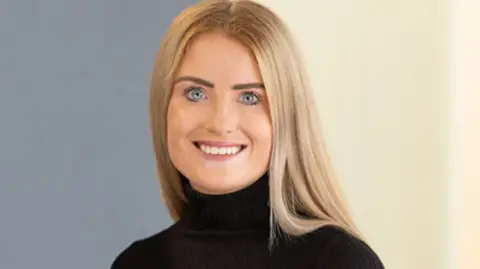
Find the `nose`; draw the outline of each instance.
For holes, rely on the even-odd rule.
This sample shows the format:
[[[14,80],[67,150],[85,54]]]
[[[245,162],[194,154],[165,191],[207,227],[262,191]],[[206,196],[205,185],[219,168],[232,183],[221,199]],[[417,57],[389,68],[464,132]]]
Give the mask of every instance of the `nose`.
[[[219,100],[214,104],[213,103],[205,126],[206,130],[211,133],[219,136],[229,134],[234,132],[237,128],[238,121],[237,114],[233,105],[227,102]]]

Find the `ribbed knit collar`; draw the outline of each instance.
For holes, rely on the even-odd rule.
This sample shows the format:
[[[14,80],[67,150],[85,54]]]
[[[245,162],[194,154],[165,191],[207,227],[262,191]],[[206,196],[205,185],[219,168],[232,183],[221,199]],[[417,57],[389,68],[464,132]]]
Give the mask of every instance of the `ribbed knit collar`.
[[[186,224],[190,230],[201,231],[239,231],[262,230],[268,229],[269,225],[270,210],[269,205],[269,193],[268,172],[248,187],[232,193],[216,195],[204,194],[194,190],[185,177],[181,175],[185,193],[189,202],[187,208],[182,219]]]

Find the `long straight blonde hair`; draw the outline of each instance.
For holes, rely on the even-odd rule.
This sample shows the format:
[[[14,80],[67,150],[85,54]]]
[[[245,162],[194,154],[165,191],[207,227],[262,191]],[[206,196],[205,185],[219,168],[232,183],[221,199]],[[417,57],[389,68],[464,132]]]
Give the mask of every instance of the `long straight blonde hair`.
[[[286,25],[269,9],[253,1],[243,0],[211,0],[201,2],[181,12],[173,21],[166,33],[156,57],[151,81],[149,111],[157,171],[163,198],[174,221],[180,218],[188,202],[184,194],[179,175],[168,156],[167,146],[166,117],[172,89],[172,81],[181,62],[187,46],[193,38],[203,33],[214,31],[220,31],[237,40],[250,49],[256,58],[263,80],[269,102],[273,131],[273,145],[269,169],[270,206],[271,210],[271,242],[280,234],[291,236],[298,236],[327,225],[333,225],[361,239],[361,235],[353,222],[346,203],[342,196],[321,136],[315,103],[299,52]]]

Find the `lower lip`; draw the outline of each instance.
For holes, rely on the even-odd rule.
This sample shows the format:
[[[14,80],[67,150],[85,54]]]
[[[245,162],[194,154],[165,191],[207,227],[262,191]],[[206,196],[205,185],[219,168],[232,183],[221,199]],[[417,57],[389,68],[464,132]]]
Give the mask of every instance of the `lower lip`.
[[[204,152],[196,146],[194,145],[203,156],[206,160],[211,161],[221,162],[228,161],[236,157],[243,152],[246,148],[247,147],[242,147],[237,153],[233,154],[228,154],[222,155],[218,154],[216,155],[212,154],[208,154]]]

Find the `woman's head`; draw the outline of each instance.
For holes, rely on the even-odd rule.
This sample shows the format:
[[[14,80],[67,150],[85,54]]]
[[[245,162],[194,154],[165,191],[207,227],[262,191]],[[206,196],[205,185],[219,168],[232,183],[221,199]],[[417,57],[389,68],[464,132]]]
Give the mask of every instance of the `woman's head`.
[[[201,34],[190,40],[182,60],[175,73],[167,113],[167,146],[170,158],[174,166],[187,177],[194,188],[205,193],[221,193],[232,192],[245,187],[259,178],[267,171],[272,142],[272,133],[267,96],[265,92],[262,78],[255,58],[248,47],[223,32],[217,30]]]
[[[268,170],[272,215],[272,236],[277,225],[286,233],[296,235],[305,233],[325,225],[336,225],[352,233],[357,234],[337,186],[318,126],[315,104],[299,53],[286,26],[272,11],[253,1],[241,1],[215,0],[201,2],[178,15],[166,33],[156,58],[151,83],[150,108],[151,125],[158,173],[164,199],[173,218],[178,219],[188,202],[182,191],[178,171],[184,174],[198,190],[209,192],[228,192],[247,186]],[[241,150],[234,157],[222,162],[206,160],[201,150],[214,151],[219,149],[206,148],[206,143],[224,141],[233,144],[230,151]]]

